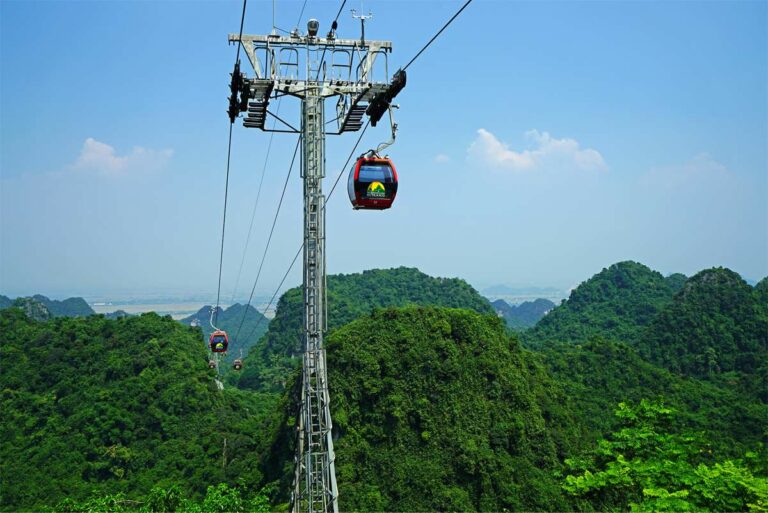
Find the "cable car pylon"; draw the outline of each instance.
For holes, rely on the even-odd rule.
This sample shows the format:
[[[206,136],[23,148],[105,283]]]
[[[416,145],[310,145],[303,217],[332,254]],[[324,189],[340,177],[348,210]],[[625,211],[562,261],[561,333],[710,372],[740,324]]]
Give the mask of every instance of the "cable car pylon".
[[[327,326],[325,227],[325,197],[321,186],[325,173],[325,136],[360,130],[362,115],[367,114],[373,127],[391,107],[391,101],[405,85],[405,71],[399,70],[390,84],[387,58],[393,47],[390,41],[336,38],[335,25],[326,37],[318,37],[319,21],[310,18],[305,35],[296,30],[288,36],[229,34],[229,43],[241,44],[254,72],[254,78],[249,78],[238,68],[234,70],[232,83],[236,84],[228,113],[244,113],[243,126],[268,131],[301,134],[304,223],[303,265],[304,321],[301,394],[297,419],[295,466],[291,512],[338,513],[338,496],[324,337]],[[301,100],[301,126],[299,130],[270,112],[269,103],[276,95],[296,97]],[[337,132],[326,132],[325,115],[325,100],[336,96]],[[265,120],[271,115],[282,128],[268,129]]]

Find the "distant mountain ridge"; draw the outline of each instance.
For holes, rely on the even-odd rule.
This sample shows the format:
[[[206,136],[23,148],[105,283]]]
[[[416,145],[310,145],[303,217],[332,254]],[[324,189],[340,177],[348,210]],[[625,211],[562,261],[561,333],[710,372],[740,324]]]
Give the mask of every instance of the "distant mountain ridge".
[[[27,298],[17,298],[16,301],[20,299],[26,299],[35,301],[43,305],[52,317],[87,317],[96,313],[82,297],[73,297],[63,300],[52,300],[45,296],[38,294]],[[0,296],[0,309],[8,308],[14,305],[14,301],[5,296]],[[23,303],[28,305],[28,301]]]
[[[10,305],[15,308],[20,308],[29,319],[40,321],[46,321],[53,318],[53,315],[47,307],[42,302],[30,297],[21,297],[14,300]]]
[[[496,300],[491,303],[497,314],[504,318],[508,327],[515,329],[524,329],[532,327],[543,317],[557,305],[551,301],[543,298],[539,298],[533,301],[527,301],[517,305],[511,305],[502,299]]]
[[[486,296],[504,296],[527,295],[536,295],[545,296],[560,295],[563,291],[560,289],[553,287],[523,286],[511,286],[500,284],[485,288],[480,292]]]

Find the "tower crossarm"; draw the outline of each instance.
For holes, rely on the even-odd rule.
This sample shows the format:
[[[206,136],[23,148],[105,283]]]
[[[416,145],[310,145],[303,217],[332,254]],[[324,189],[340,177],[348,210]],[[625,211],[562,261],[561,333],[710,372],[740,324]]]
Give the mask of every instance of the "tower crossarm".
[[[329,97],[340,95],[351,95],[355,100],[368,102],[378,93],[385,91],[389,85],[385,82],[367,83],[329,80],[324,82],[284,79],[273,80],[265,79],[244,79],[250,90],[250,98],[263,100],[265,91],[274,92],[279,94],[295,96],[301,98],[305,97],[307,92],[311,90],[312,96]]]
[[[300,80],[323,83],[330,80],[367,83],[388,81],[387,56],[393,49],[390,41],[325,38],[302,35],[281,36],[277,35],[249,35],[229,34],[228,39],[231,44],[241,42],[255,74],[256,79],[281,79]]]

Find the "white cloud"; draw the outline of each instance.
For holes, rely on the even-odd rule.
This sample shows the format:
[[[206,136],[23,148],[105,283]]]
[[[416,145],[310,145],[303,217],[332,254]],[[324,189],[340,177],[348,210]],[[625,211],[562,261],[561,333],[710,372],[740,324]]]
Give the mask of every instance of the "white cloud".
[[[647,186],[665,189],[674,189],[696,185],[714,184],[726,182],[730,174],[726,166],[716,160],[706,153],[698,155],[681,165],[655,167],[649,170],[641,179],[642,183]]]
[[[439,164],[444,164],[450,162],[450,157],[442,153],[437,155],[434,158],[434,162],[438,163]]]
[[[76,161],[71,167],[78,170],[93,171],[108,175],[115,175],[135,171],[152,171],[162,168],[173,155],[173,150],[168,149],[160,150],[154,150],[136,146],[127,155],[121,156],[117,155],[114,147],[89,137],[84,143],[81,152]]]
[[[472,160],[476,160],[490,167],[515,171],[528,171],[546,168],[564,168],[573,167],[583,170],[605,170],[607,166],[601,154],[593,149],[582,149],[576,140],[568,138],[558,139],[553,137],[547,132],[540,132],[534,129],[526,132],[525,136],[529,144],[529,148],[518,151],[511,149],[490,132],[482,128],[477,131],[477,136],[468,149],[468,157]]]

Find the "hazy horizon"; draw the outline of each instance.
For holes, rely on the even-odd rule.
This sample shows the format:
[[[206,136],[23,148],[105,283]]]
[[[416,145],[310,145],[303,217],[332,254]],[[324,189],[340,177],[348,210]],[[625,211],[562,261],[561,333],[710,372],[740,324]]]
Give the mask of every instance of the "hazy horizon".
[[[9,292],[0,288],[0,294],[11,298],[32,296],[38,294],[46,296],[50,299],[61,300],[73,297],[81,297],[90,303],[104,301],[114,302],[116,306],[136,302],[146,304],[155,300],[158,304],[176,302],[210,304],[215,303],[215,294],[201,290],[191,291],[162,289],[106,290],[61,290],[18,292]],[[602,271],[603,267],[578,282],[566,287],[515,282],[497,282],[479,286],[466,280],[473,288],[486,297],[501,297],[515,295],[536,297],[536,289],[540,289],[538,297],[567,297],[575,287]],[[219,303],[225,308],[237,303],[246,304],[249,298],[246,294],[235,298],[226,297]],[[267,294],[255,294],[251,303],[255,305],[262,304],[266,305],[274,294],[274,290]],[[767,276],[754,278],[739,274],[751,287]],[[285,284],[280,290],[280,294],[289,289],[301,285],[301,283]],[[496,288],[514,289],[509,294],[490,290]],[[662,272],[657,269],[651,269],[667,276],[677,272]],[[465,279],[460,276],[441,276],[445,278],[454,278]],[[689,278],[695,273],[686,274]],[[555,293],[547,296],[546,292]]]

